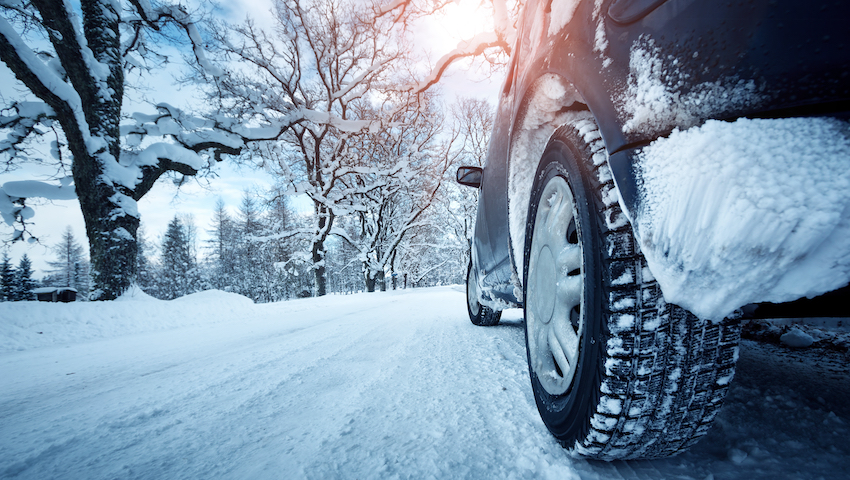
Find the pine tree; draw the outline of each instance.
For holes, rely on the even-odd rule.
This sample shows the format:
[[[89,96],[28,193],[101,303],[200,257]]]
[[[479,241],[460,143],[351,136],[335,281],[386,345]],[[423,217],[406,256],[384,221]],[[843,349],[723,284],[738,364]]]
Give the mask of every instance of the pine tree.
[[[161,272],[157,280],[159,285],[158,292],[162,299],[173,299],[193,292],[192,275],[195,265],[191,252],[186,230],[179,218],[175,216],[169,224],[165,235],[163,239],[161,259]]]
[[[257,296],[263,282],[263,264],[262,257],[263,243],[257,238],[263,235],[265,227],[262,222],[259,208],[253,195],[247,189],[243,194],[242,201],[239,208],[237,221],[238,243],[237,260],[239,267],[236,279],[236,288],[239,293],[255,300],[260,300]]]
[[[34,295],[32,292],[36,286],[35,282],[32,278],[32,265],[30,260],[26,254],[24,254],[16,271],[13,290],[13,301],[21,301],[34,300]]]
[[[47,283],[59,287],[71,287],[77,290],[78,294],[77,298],[86,298],[89,288],[89,266],[85,256],[85,249],[78,244],[69,225],[62,236],[61,241],[52,248],[58,260],[47,262],[50,267]]]
[[[14,290],[16,273],[15,269],[7,252],[4,252],[2,261],[0,264],[0,301],[13,301],[14,297]]]
[[[212,228],[208,232],[211,238],[207,242],[210,253],[210,259],[212,270],[211,276],[214,288],[229,290],[232,286],[237,267],[236,262],[236,227],[233,220],[228,213],[223,201],[220,197],[217,201],[212,222]]]
[[[153,283],[152,266],[148,257],[150,248],[145,233],[144,224],[140,224],[137,234],[137,243],[138,249],[136,263],[136,277],[135,282],[138,287],[147,292],[153,288]]]

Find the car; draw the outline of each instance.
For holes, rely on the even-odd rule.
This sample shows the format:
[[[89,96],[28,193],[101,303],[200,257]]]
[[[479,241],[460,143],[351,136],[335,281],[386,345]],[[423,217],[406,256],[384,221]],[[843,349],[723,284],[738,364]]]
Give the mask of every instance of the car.
[[[603,460],[669,457],[687,448],[708,432],[734,376],[742,317],[757,304],[777,304],[836,291],[846,300],[850,268],[850,37],[846,25],[850,4],[841,1],[745,0],[724,3],[699,0],[527,0],[521,17],[484,167],[460,167],[457,182],[480,190],[467,278],[468,315],[474,325],[498,325],[503,309],[523,307],[529,374],[538,411],[548,430],[574,455]]]

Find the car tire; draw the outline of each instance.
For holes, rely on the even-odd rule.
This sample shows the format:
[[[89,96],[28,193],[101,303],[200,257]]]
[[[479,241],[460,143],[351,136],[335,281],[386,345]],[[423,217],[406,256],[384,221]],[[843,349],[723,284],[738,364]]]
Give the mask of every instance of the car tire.
[[[730,321],[716,323],[700,319],[681,308],[666,302],[638,247],[629,224],[620,208],[601,136],[591,119],[557,129],[544,151],[532,187],[526,230],[523,271],[524,309],[529,370],[536,404],[546,426],[565,448],[581,456],[606,460],[667,457],[689,447],[707,432],[724,399],[737,360],[740,325]]]
[[[472,263],[470,262],[468,268],[466,284],[467,302],[467,308],[469,317],[472,323],[477,326],[493,326],[498,325],[501,315],[501,311],[496,311],[479,303],[476,284],[473,276]]]

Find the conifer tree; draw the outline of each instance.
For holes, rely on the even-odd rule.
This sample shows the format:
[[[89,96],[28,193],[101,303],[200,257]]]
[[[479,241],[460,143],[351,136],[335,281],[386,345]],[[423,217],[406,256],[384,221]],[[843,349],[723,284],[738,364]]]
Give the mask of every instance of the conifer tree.
[[[136,277],[135,282],[137,286],[146,292],[153,287],[153,277],[152,266],[148,258],[150,248],[145,233],[144,224],[140,224],[137,234],[137,241],[138,251],[136,261]]]
[[[4,252],[2,262],[0,262],[0,301],[12,301],[14,298],[14,290],[16,273],[15,269],[7,252]]]
[[[161,261],[161,271],[158,279],[159,287],[159,295],[164,299],[173,299],[195,291],[194,278],[196,263],[191,253],[191,248],[186,228],[178,216],[175,216],[169,224],[165,235],[163,239]]]
[[[36,286],[35,282],[32,278],[32,264],[27,254],[24,254],[15,273],[15,277],[12,295],[13,295],[13,301],[21,301],[34,300],[33,290]]]
[[[71,287],[77,290],[79,298],[84,298],[88,292],[89,284],[88,278],[89,272],[88,262],[85,257],[85,249],[77,242],[70,225],[64,232],[60,241],[52,248],[57,260],[46,262],[51,267],[47,281],[51,286],[62,287]]]

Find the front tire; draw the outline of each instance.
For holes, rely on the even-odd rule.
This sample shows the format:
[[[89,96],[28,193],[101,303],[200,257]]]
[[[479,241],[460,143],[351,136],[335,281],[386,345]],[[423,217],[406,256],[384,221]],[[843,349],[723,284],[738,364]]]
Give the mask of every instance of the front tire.
[[[705,434],[719,409],[734,372],[740,328],[737,324],[717,324],[699,319],[683,309],[666,303],[638,248],[629,225],[619,208],[602,141],[592,121],[583,121],[575,126],[565,126],[556,131],[544,152],[535,177],[529,207],[523,264],[524,306],[529,370],[537,408],[548,429],[565,447],[579,455],[604,460],[666,457],[685,449]]]

